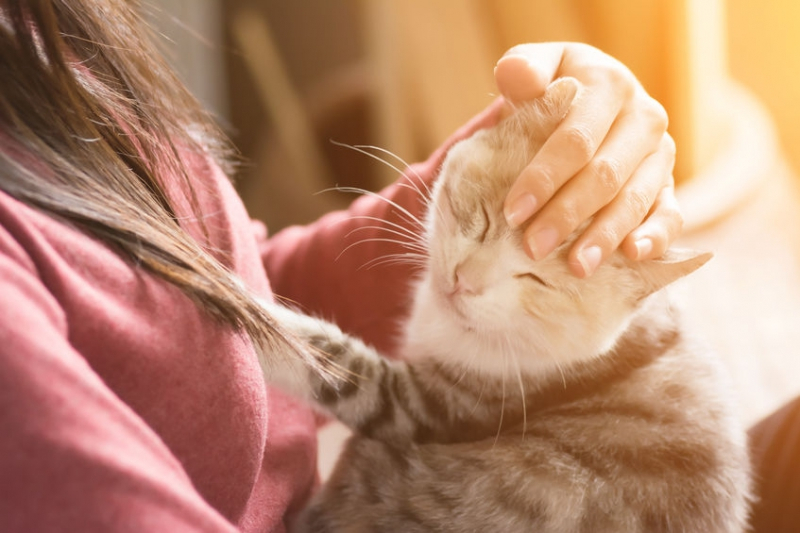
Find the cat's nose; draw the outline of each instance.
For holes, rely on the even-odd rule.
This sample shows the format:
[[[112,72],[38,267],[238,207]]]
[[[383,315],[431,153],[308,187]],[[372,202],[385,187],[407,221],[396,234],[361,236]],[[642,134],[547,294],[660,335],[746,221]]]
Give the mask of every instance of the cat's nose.
[[[454,276],[454,293],[460,293],[470,295],[478,295],[481,291],[479,284],[462,268],[456,268]]]

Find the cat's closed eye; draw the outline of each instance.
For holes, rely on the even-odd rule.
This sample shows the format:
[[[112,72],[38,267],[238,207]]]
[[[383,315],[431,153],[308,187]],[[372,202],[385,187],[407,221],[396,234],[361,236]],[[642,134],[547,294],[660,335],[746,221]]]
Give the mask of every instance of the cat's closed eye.
[[[490,229],[490,217],[485,206],[482,203],[480,206],[483,217],[483,226],[479,237],[478,242],[482,243],[485,242],[488,233]]]
[[[553,288],[553,285],[549,283],[543,279],[539,276],[531,272],[526,272],[522,273],[516,274],[515,273],[514,278],[519,279],[527,279],[548,288]]]

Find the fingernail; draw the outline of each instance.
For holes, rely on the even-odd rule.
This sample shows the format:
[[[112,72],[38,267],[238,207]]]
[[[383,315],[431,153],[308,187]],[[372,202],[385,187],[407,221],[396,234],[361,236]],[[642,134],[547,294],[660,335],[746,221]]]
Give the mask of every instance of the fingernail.
[[[577,256],[579,262],[583,271],[583,277],[587,277],[594,273],[601,261],[602,257],[602,251],[599,246],[593,245],[595,246],[589,246],[580,251]]]
[[[505,209],[504,214],[508,225],[512,228],[518,227],[534,214],[537,206],[536,198],[531,193],[525,193],[516,199]]]
[[[636,260],[640,260],[650,254],[653,248],[653,243],[651,239],[647,238],[641,238],[636,240],[634,244],[636,249]]]
[[[544,228],[535,233],[528,242],[528,245],[535,260],[540,260],[547,256],[556,246],[558,244],[559,236],[558,232],[553,228]]]

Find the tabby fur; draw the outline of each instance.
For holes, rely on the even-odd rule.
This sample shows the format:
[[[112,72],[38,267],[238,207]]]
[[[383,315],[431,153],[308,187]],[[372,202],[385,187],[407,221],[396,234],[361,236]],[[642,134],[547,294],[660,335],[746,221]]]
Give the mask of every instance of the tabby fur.
[[[571,276],[565,256],[574,237],[543,261],[531,261],[522,250],[522,230],[508,227],[502,215],[502,201],[511,184],[566,113],[581,88],[575,80],[563,79],[550,87],[544,98],[525,106],[496,127],[479,132],[451,149],[431,196],[425,234],[420,236],[428,251],[426,268],[416,286],[401,359],[389,360],[334,325],[274,304],[266,304],[282,326],[314,347],[308,353],[331,371],[321,376],[291,356],[263,358],[266,380],[306,399],[354,431],[332,475],[294,525],[296,531],[326,532],[660,532],[739,533],[746,529],[750,481],[745,435],[734,413],[725,374],[716,358],[688,333],[664,286],[700,267],[711,255],[675,249],[656,261],[632,262],[617,252],[588,279]]]

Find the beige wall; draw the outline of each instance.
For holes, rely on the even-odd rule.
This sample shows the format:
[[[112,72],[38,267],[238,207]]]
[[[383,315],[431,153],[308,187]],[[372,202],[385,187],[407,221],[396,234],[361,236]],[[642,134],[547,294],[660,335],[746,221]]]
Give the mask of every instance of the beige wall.
[[[754,2],[750,0],[727,0],[727,15],[730,71],[733,77],[742,82],[754,92],[769,109],[778,127],[782,146],[796,174],[800,173],[800,3],[796,0],[771,0],[763,2]]]
[[[280,188],[297,181],[298,165],[286,160],[287,148],[298,144],[278,140],[277,115],[266,110],[288,108],[285,102],[256,89],[254,70],[242,63],[243,55],[237,39],[230,39],[230,16],[240,6],[258,5],[271,30],[286,76],[317,134],[316,147],[330,167],[331,182],[376,188],[387,176],[380,167],[330,144],[329,139],[357,144],[376,144],[415,161],[424,157],[461,123],[491,100],[494,89],[490,68],[505,48],[523,41],[576,40],[596,45],[622,60],[638,75],[648,90],[667,107],[671,117],[670,130],[678,143],[677,179],[684,183],[709,167],[731,136],[728,129],[733,115],[747,116],[741,104],[727,98],[729,73],[755,92],[769,108],[780,128],[783,145],[799,170],[800,108],[793,101],[800,88],[800,36],[794,35],[796,21],[800,21],[800,9],[795,0],[779,0],[757,3],[746,0],[299,0],[290,4],[276,0],[226,0],[224,4],[229,38],[226,53],[234,138],[251,164],[243,168],[238,184],[252,214],[266,219],[274,229],[288,223],[312,219],[330,205],[312,206],[306,189],[292,195]],[[265,67],[263,47],[257,47],[251,57]],[[333,183],[310,186],[316,192]],[[318,194],[316,202],[331,197]],[[276,80],[274,70],[266,78]]]
[[[491,74],[493,63],[507,47],[530,41],[578,41],[592,44],[625,62],[638,77],[649,92],[665,105],[671,117],[670,130],[679,147],[675,173],[679,183],[701,172],[714,158],[726,124],[724,98],[720,98],[727,83],[724,35],[724,0],[361,0],[366,22],[366,46],[375,72],[382,74],[375,89],[382,144],[399,148],[403,153],[413,153],[410,140],[427,142],[416,151],[423,154],[488,100],[487,95],[494,90]]]

